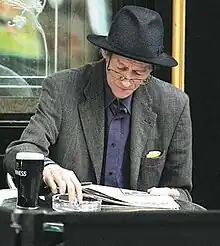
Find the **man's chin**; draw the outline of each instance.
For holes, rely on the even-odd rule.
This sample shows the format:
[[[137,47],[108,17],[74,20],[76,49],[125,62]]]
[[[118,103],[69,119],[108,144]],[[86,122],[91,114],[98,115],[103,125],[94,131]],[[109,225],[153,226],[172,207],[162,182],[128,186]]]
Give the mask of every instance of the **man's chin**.
[[[122,99],[126,98],[132,94],[134,92],[131,90],[121,90],[120,92],[118,91],[113,92],[114,96],[117,98]]]

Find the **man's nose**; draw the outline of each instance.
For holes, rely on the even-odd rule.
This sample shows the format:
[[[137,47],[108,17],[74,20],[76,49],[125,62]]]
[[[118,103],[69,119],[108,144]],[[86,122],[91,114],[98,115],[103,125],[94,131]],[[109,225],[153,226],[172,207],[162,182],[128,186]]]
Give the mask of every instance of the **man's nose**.
[[[132,80],[126,77],[123,78],[125,79],[120,82],[122,83],[124,87],[129,88],[127,87],[131,87],[131,85],[133,85],[132,81],[130,81]]]

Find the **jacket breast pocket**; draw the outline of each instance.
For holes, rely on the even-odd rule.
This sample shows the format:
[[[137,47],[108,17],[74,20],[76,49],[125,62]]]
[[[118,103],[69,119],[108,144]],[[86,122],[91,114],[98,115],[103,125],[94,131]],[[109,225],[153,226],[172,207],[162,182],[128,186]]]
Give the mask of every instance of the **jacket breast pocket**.
[[[138,180],[138,189],[146,191],[147,189],[152,187],[154,186],[158,186],[160,181],[161,175],[165,164],[166,156],[166,152],[165,150],[160,153],[162,153],[159,157],[153,158],[142,157],[141,162],[140,170]]]
[[[142,159],[141,164],[151,167],[152,166],[159,166],[165,162],[166,152],[164,149],[159,156],[155,157],[147,157],[147,154],[144,158],[143,156]]]

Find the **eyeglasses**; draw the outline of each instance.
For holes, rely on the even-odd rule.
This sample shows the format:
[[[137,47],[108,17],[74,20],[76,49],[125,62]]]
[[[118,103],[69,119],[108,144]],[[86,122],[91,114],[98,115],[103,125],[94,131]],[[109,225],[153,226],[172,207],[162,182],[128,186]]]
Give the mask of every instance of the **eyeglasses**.
[[[148,81],[147,78],[128,78],[121,73],[111,68],[109,68],[110,64],[110,60],[112,59],[109,59],[107,67],[107,69],[115,79],[117,79],[121,81],[127,80],[133,85],[146,85]]]

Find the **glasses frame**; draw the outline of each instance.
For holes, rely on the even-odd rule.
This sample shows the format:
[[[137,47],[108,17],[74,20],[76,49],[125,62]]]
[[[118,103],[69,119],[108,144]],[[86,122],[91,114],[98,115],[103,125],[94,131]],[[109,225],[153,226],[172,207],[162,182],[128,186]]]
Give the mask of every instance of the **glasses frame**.
[[[133,85],[146,85],[148,82],[148,78],[150,74],[150,71],[147,77],[145,79],[143,78],[140,79],[128,78],[121,73],[109,67],[110,65],[111,60],[111,56],[110,55],[107,66],[107,70],[110,72],[113,72],[117,74],[118,76],[119,74],[119,78],[121,82],[125,80],[127,80]],[[136,79],[139,82],[135,82]]]

